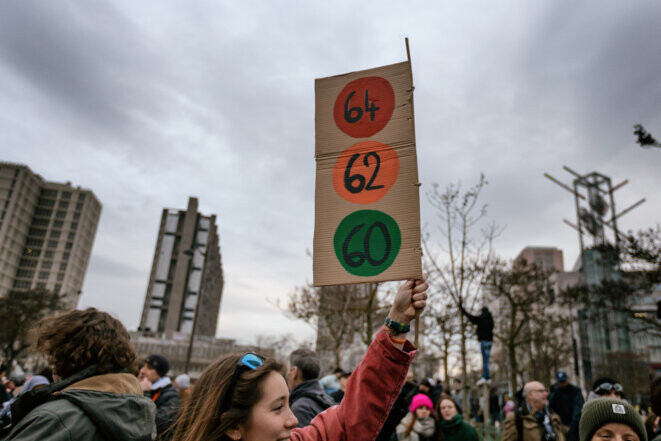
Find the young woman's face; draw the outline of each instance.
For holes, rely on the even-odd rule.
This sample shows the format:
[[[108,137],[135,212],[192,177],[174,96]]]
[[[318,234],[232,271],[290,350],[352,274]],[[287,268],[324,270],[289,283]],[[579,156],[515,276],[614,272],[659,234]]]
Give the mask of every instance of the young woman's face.
[[[445,420],[449,420],[453,418],[458,412],[454,404],[451,400],[442,400],[439,406],[440,408],[441,417]]]
[[[419,406],[415,411],[416,417],[418,419],[427,418],[431,415],[431,410],[426,406]]]
[[[285,440],[289,438],[293,428],[297,427],[298,421],[289,407],[289,391],[285,379],[277,372],[273,371],[261,382],[262,398],[253,407],[248,421],[240,427],[241,441],[268,441]]]
[[[597,430],[590,441],[640,441],[639,437],[633,429],[627,425],[619,423],[608,423]]]

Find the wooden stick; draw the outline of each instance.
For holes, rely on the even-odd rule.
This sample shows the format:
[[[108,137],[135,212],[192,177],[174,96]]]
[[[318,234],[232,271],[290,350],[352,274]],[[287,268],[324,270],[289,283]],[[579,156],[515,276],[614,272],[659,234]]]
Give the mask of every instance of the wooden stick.
[[[414,112],[413,89],[414,89],[413,82],[412,69],[410,52],[409,43],[408,37],[405,37],[405,44],[406,48],[407,58],[409,65],[410,80],[412,89],[411,94],[411,106],[412,116],[414,119]],[[418,347],[419,341],[419,322],[420,312],[418,311],[416,312],[415,321],[414,346]],[[413,124],[413,140],[415,145],[415,124]],[[413,287],[415,287],[415,280],[413,283]]]

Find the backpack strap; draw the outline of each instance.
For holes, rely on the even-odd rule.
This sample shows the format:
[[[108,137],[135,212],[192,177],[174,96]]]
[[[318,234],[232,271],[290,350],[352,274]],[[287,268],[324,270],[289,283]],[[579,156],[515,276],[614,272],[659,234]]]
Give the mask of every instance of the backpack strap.
[[[519,441],[523,441],[523,424],[520,406],[515,409],[515,424],[517,432],[517,440]]]

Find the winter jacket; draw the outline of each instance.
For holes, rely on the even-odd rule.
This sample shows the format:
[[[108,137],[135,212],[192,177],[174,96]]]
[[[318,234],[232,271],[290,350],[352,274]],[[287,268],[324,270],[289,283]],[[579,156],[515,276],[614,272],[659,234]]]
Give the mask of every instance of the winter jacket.
[[[294,441],[358,441],[373,440],[379,432],[404,383],[409,367],[416,353],[415,348],[409,342],[405,343],[403,351],[394,346],[385,332],[379,332],[369,347],[365,356],[348,380],[345,390],[345,395],[340,405],[331,407],[315,417],[308,427],[293,429],[290,439]]]
[[[159,436],[164,433],[175,420],[181,407],[181,398],[178,391],[176,389],[172,384],[168,384],[161,388],[144,392],[144,396],[154,402],[156,406],[156,419],[155,417],[157,432]]]
[[[476,431],[470,424],[463,422],[461,414],[457,414],[451,420],[441,420],[440,425],[440,429],[442,436],[439,438],[443,441],[478,441],[478,436]]]
[[[302,382],[291,391],[290,398],[290,406],[292,411],[299,421],[298,427],[304,427],[310,424],[313,418],[320,413],[330,407],[336,404],[334,400],[325,393],[324,389],[318,379],[313,379]]]
[[[541,441],[544,429],[533,415],[527,409],[525,403],[522,408],[513,413],[509,414],[505,420],[504,429],[501,437],[501,441],[518,441],[518,434],[516,420],[518,412],[520,414],[522,431],[522,441]],[[566,441],[566,427],[562,425],[560,418],[555,412],[550,412],[550,422],[553,430],[556,436],[556,441]]]
[[[461,310],[466,316],[473,324],[477,325],[477,337],[479,341],[493,341],[493,335],[494,321],[492,316],[488,310],[484,309],[479,316],[473,315],[469,313],[461,306]]]
[[[435,432],[435,423],[433,418],[431,417],[421,419],[417,419],[414,423],[411,431],[407,437],[406,432],[410,424],[413,417],[413,414],[409,412],[401,421],[396,429],[397,439],[399,441],[426,441],[431,440]]]
[[[582,412],[582,407],[577,416],[576,416],[571,424],[567,433],[567,441],[579,441],[579,422],[581,418]],[[590,391],[583,405],[583,407],[589,402],[595,399],[601,398],[602,397],[593,391]]]
[[[135,376],[127,373],[112,373],[100,375],[89,376],[49,395],[50,399],[34,408],[25,416],[15,407],[11,407],[14,417],[21,416],[6,440],[35,441],[97,441],[120,440],[150,441],[155,435],[155,406],[150,400],[143,397],[139,382]],[[54,389],[58,388],[58,383],[53,383]]]
[[[409,407],[413,396],[417,393],[418,389],[417,385],[413,382],[406,382],[403,386],[382,428],[375,441],[390,441],[395,435],[395,431],[396,427],[404,416],[409,412]]]
[[[569,427],[572,423],[581,413],[584,402],[583,396],[581,390],[576,386],[569,383],[566,387],[556,386],[550,396],[549,401],[549,407],[560,416],[562,422],[565,426]]]

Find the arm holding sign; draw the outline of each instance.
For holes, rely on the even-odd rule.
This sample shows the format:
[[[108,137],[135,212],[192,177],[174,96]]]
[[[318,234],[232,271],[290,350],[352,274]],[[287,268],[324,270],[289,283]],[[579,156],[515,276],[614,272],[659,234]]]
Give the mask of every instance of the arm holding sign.
[[[416,351],[412,344],[406,340],[404,335],[384,327],[376,336],[363,359],[347,382],[344,398],[339,406],[335,406],[318,415],[309,426],[299,429],[294,429],[291,436],[293,440],[309,441],[372,440],[377,436],[399,394]],[[426,305],[428,283],[422,280],[404,282],[399,289],[388,316],[390,320],[407,327],[415,317],[417,311],[422,311]]]

